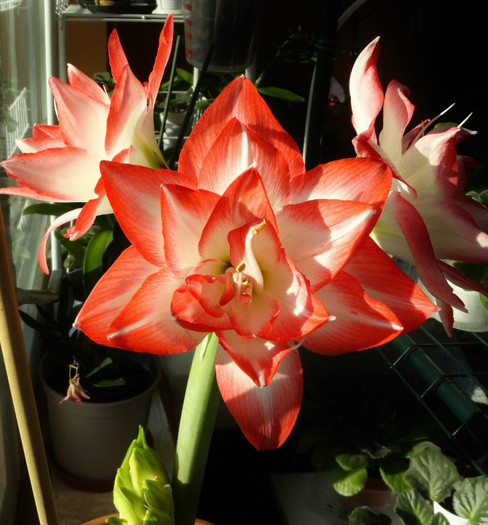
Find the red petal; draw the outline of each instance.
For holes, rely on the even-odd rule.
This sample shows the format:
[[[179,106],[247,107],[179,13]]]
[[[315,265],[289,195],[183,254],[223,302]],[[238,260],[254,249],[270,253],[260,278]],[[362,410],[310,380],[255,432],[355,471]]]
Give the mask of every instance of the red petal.
[[[260,174],[272,207],[275,211],[290,202],[289,187],[290,173],[287,159],[273,146],[234,118],[230,120],[212,146],[203,162],[198,181],[198,186],[222,195],[232,182],[252,165]]]
[[[409,332],[424,323],[437,308],[415,283],[393,262],[391,258],[380,249],[372,239],[367,238],[355,253],[344,269],[349,275],[356,278],[369,296],[386,304],[395,314],[404,327],[404,332]]]
[[[92,98],[84,92],[73,88],[55,77],[51,77],[49,84],[56,101],[57,112],[63,139],[66,145],[76,147],[81,147],[90,152],[98,154],[101,158],[105,157],[104,147],[109,105]]]
[[[168,267],[164,266],[156,272],[150,275],[143,283],[110,325],[109,339],[115,345],[136,351],[160,354],[169,354],[186,352],[196,347],[206,334],[202,334],[187,330],[174,320],[171,310],[171,299],[179,283]]]
[[[84,93],[92,99],[108,106],[110,103],[110,98],[105,90],[97,84],[94,80],[72,65],[68,63],[68,69],[67,71],[69,84],[75,89]]]
[[[337,274],[351,256],[355,249],[371,229],[376,219],[375,212],[369,205],[360,202],[331,200],[316,200],[308,202],[286,206],[278,213],[277,217],[281,240],[287,253],[310,282],[312,291],[317,290]]]
[[[397,192],[392,192],[389,198],[395,218],[407,242],[413,258],[419,278],[432,295],[457,308],[463,309],[463,304],[454,293],[444,277],[440,268],[430,240],[429,233],[421,216],[413,205],[406,200]]]
[[[234,117],[251,130],[261,136],[281,152],[288,161],[291,178],[304,172],[303,160],[299,149],[289,134],[283,129],[253,85],[247,78],[240,77],[230,83],[205,112],[197,123],[189,138],[184,144],[179,161],[179,169],[190,176],[197,180],[204,160],[208,152],[227,123]]]
[[[287,341],[281,342],[270,341],[258,338],[243,338],[233,331],[218,332],[219,342],[237,366],[259,387],[265,387],[272,381],[283,359],[291,350]]]
[[[151,262],[156,265],[161,264],[164,259],[164,245],[163,241],[160,197],[162,184],[186,183],[187,179],[177,172],[166,170],[154,170],[135,165],[107,162],[102,162],[100,166],[106,192],[118,221],[131,243]]]
[[[374,134],[374,122],[382,107],[383,103],[383,92],[378,76],[376,66],[379,54],[379,37],[377,37],[361,52],[355,62],[351,72],[349,86],[351,97],[351,103],[353,115],[352,121],[355,129],[358,134],[365,132],[368,135]]]
[[[176,271],[187,269],[187,271],[197,265],[201,258],[198,252],[198,245],[203,229],[219,198],[216,194],[203,190],[195,190],[181,186],[173,185],[164,185],[161,191],[161,211],[164,240],[165,259],[169,267]]]
[[[85,302],[75,322],[75,326],[82,330],[86,335],[96,342],[103,345],[115,346],[108,338],[111,323],[139,288],[148,276],[158,271],[158,268],[146,261],[132,245],[123,252],[97,283]]]
[[[229,251],[227,236],[229,232],[255,220],[264,220],[276,228],[276,220],[261,179],[259,175],[254,169],[250,169],[235,180],[229,187],[217,203],[205,227],[200,240],[199,251],[203,258],[224,260],[228,257]]]
[[[391,188],[392,174],[391,170],[384,162],[368,158],[353,158],[339,160],[320,165],[292,181],[292,202],[297,203],[315,199],[338,199],[364,202],[376,207],[381,207],[385,201]]]
[[[99,165],[100,157],[89,154],[84,150],[79,148],[64,147],[40,151],[33,154],[19,154],[1,163],[11,177],[18,181],[21,185],[2,189],[0,193],[24,196],[44,201],[67,202],[84,202],[97,196],[93,190],[100,177]]]
[[[364,349],[383,344],[393,339],[403,331],[403,327],[396,316],[386,305],[368,296],[357,280],[341,271],[333,280],[316,293],[319,299],[326,305],[330,315],[329,321],[304,339],[303,346],[312,351],[325,355],[337,355],[347,352]]]
[[[173,29],[174,25],[172,12],[167,17],[160,35],[158,49],[154,65],[149,77],[148,84],[148,96],[153,106],[156,99],[167,62],[171,53],[171,49],[173,41]]]
[[[301,404],[303,385],[302,370],[298,351],[289,352],[281,362],[280,366],[272,382],[267,387],[257,387],[253,381],[235,364],[224,350],[218,349],[216,363],[216,377],[224,401],[249,441],[259,450],[266,450],[278,448],[286,439],[294,426]]]

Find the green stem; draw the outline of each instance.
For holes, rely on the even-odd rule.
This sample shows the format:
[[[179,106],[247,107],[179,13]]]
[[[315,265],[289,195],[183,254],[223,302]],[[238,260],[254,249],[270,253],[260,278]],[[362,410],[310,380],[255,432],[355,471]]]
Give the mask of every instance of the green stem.
[[[215,358],[218,345],[218,340],[215,334],[211,333],[196,348],[187,385],[180,423],[176,448],[175,467],[173,484],[176,525],[194,525],[198,507],[199,498],[220,397],[215,377]]]

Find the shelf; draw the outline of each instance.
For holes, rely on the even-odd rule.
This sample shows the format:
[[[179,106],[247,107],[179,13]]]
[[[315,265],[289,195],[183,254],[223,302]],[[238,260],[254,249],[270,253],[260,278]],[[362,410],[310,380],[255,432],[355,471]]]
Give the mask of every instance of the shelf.
[[[99,12],[93,13],[88,9],[75,4],[71,4],[64,10],[58,13],[58,18],[62,23],[66,21],[74,21],[83,22],[88,21],[111,22],[129,22],[133,23],[142,22],[151,22],[156,23],[165,20],[170,12],[164,12],[158,7],[151,13],[132,13],[116,14]],[[173,13],[175,22],[183,22],[183,11],[177,11]]]
[[[378,350],[389,366],[399,377],[445,433],[450,442],[457,447],[477,471],[488,478],[488,334],[456,331],[451,339],[444,332],[440,323],[432,320],[412,333],[401,336]]]

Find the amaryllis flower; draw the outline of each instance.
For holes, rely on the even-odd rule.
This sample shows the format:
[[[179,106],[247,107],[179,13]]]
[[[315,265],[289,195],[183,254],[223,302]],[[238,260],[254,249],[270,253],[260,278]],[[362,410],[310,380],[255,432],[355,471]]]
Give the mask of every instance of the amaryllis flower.
[[[454,294],[449,281],[461,287],[485,293],[479,283],[465,277],[445,261],[488,261],[488,213],[485,208],[464,194],[465,178],[464,159],[456,154],[456,145],[463,139],[473,133],[461,127],[447,126],[432,127],[432,121],[424,121],[406,134],[405,131],[413,115],[414,107],[410,101],[408,88],[393,79],[383,94],[376,67],[379,51],[378,37],[364,49],[355,62],[350,79],[350,89],[354,127],[357,133],[354,142],[357,155],[384,159],[395,173],[389,196],[372,234],[375,240],[384,251],[414,265],[422,283],[436,299],[440,316],[447,331],[451,331],[453,320],[452,307],[465,311],[462,301]],[[383,108],[383,130],[377,135],[375,129],[375,120]]]
[[[48,81],[55,99],[59,125],[35,125],[32,138],[17,141],[21,153],[1,163],[9,175],[20,184],[11,187],[0,189],[0,193],[27,197],[47,202],[82,202],[87,204],[59,217],[44,235],[39,251],[39,263],[44,272],[48,272],[45,253],[47,239],[51,230],[76,219],[74,226],[68,230],[67,237],[74,240],[86,233],[97,215],[111,213],[112,209],[106,197],[100,174],[99,163],[103,160],[115,160],[157,168],[165,165],[155,137],[153,118],[154,105],[166,64],[170,54],[173,37],[173,16],[169,15],[161,32],[154,66],[147,83],[142,84],[133,74],[126,58],[116,31],[112,32],[108,45],[111,69],[116,85],[111,99],[103,88],[72,65],[68,66],[69,85],[54,77]]]
[[[336,354],[380,344],[423,322],[435,307],[368,237],[391,185],[391,170],[382,162],[360,158],[337,161],[306,172],[297,145],[278,123],[252,84],[243,77],[232,82],[201,117],[181,152],[177,172],[104,161],[101,166],[103,181],[115,214],[131,244],[98,282],[74,323],[94,341],[127,349],[163,354],[185,352],[194,348],[208,332],[215,332],[220,342],[216,360],[216,376],[223,399],[248,439],[259,449],[276,448],[286,439],[296,420],[302,397],[302,370],[297,347],[302,343],[311,350],[323,354]]]

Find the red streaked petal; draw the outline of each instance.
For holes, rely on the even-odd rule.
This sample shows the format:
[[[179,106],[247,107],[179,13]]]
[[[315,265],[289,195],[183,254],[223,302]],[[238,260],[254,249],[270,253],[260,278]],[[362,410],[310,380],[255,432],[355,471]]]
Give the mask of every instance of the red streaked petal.
[[[103,158],[105,153],[104,148],[107,119],[110,105],[93,99],[86,93],[73,88],[55,77],[51,77],[49,83],[52,92],[55,98],[58,117],[63,138],[66,145],[83,148]]]
[[[391,170],[384,162],[369,158],[351,158],[334,161],[320,165],[292,181],[292,202],[298,203],[316,199],[336,199],[358,201],[370,204],[375,207],[381,207],[385,201],[391,188],[392,176]]]
[[[95,81],[73,65],[68,64],[67,73],[69,84],[75,89],[84,93],[94,100],[99,102],[108,106],[110,103],[110,98],[105,90],[96,83]]]
[[[357,58],[351,71],[349,86],[351,97],[351,102],[353,117],[353,125],[358,135],[365,132],[369,135],[374,133],[374,122],[382,107],[384,97],[380,81],[378,77],[376,66],[379,54],[379,37],[377,37],[364,49]]]
[[[404,327],[404,332],[409,332],[424,323],[437,308],[418,286],[394,263],[390,257],[381,250],[371,238],[366,238],[350,260],[344,268],[345,272],[357,279],[369,297],[380,301],[387,305],[395,314]]]
[[[173,27],[174,29],[173,13],[170,13],[167,17],[159,37],[158,49],[153,68],[149,76],[147,89],[148,93],[148,97],[153,106],[156,99],[167,62],[171,53],[171,49],[173,41]]]
[[[303,388],[302,368],[298,352],[289,352],[281,362],[279,368],[270,384],[265,387],[259,387],[236,365],[225,351],[219,348],[217,353],[216,364],[216,374],[218,385],[225,403],[248,440],[259,450],[266,450],[275,449],[282,445],[290,433],[295,423],[301,404]]]
[[[224,260],[228,258],[229,250],[227,239],[229,231],[259,219],[268,222],[276,228],[276,220],[260,176],[252,167],[235,180],[227,189],[216,205],[202,233],[198,251],[204,259],[217,259]]]
[[[287,341],[278,342],[257,338],[243,338],[233,331],[224,331],[217,334],[222,348],[226,351],[237,366],[259,387],[265,387],[270,383],[275,375],[282,360],[291,350]]]
[[[277,214],[277,218],[281,241],[287,253],[310,282],[312,291],[317,290],[336,275],[351,256],[354,250],[371,229],[376,219],[376,212],[370,205],[359,202],[334,200],[316,200],[308,202],[286,206]]]
[[[205,190],[196,190],[176,185],[163,185],[161,192],[161,205],[162,227],[164,238],[165,259],[169,267],[176,271],[190,270],[201,260],[198,251],[198,244],[204,227],[216,204],[219,199],[218,195]]]
[[[368,296],[357,280],[344,272],[340,272],[333,280],[316,293],[319,299],[327,306],[330,316],[329,321],[317,330],[306,337],[303,346],[311,351],[325,355],[337,355],[347,352],[364,349],[383,344],[393,339],[403,331],[403,327],[397,317],[386,305]]]
[[[444,277],[440,268],[430,240],[429,233],[421,216],[413,205],[402,197],[399,192],[391,192],[388,204],[392,206],[392,211],[400,229],[404,236],[412,255],[419,278],[432,295],[457,308],[464,310],[462,302],[454,293]]]
[[[56,229],[71,221],[76,219],[79,215],[82,210],[80,207],[64,214],[58,217],[53,221],[48,229],[43,236],[39,247],[38,254],[38,261],[41,269],[45,274],[49,273],[46,256],[46,245],[51,233]]]
[[[58,125],[41,125],[35,124],[32,130],[32,137],[21,139],[17,139],[16,143],[19,149],[23,153],[34,153],[46,149],[64,147],[65,145],[64,141],[61,135],[61,131]]]
[[[242,173],[252,166],[259,172],[272,207],[275,211],[290,202],[290,177],[288,161],[283,154],[261,136],[255,133],[233,118],[227,124],[209,151],[202,164],[198,182],[198,186],[222,195],[230,184]]]
[[[144,279],[143,283],[110,325],[109,339],[114,345],[136,351],[160,354],[169,354],[186,352],[194,348],[207,335],[187,330],[174,320],[171,310],[171,299],[179,283],[168,267],[164,266]]]
[[[205,112],[197,123],[189,138],[183,146],[179,161],[179,168],[197,181],[204,160],[211,147],[229,120],[235,117],[239,121],[254,132],[259,135],[281,152],[288,161],[291,178],[305,172],[302,156],[298,147],[291,137],[282,127],[272,114],[271,111],[257,91],[253,83],[244,77],[240,77],[228,84],[214,102]]]
[[[160,269],[146,261],[132,245],[124,251],[97,283],[88,297],[76,319],[74,325],[81,330],[94,341],[102,345],[115,346],[108,338],[111,324],[116,317],[120,313],[148,276],[158,271]]]
[[[164,259],[164,245],[162,231],[161,206],[160,202],[161,186],[166,183],[171,184],[185,183],[187,179],[184,175],[168,170],[153,170],[149,168],[127,164],[108,162],[102,162],[100,166],[106,192],[118,221],[129,240],[152,264],[159,265]]]
[[[413,115],[414,107],[408,98],[410,92],[408,88],[396,81],[391,81],[387,88],[385,95],[383,113],[383,128],[379,136],[379,143],[383,151],[387,151],[389,158],[393,159],[400,158],[403,152],[403,137],[405,130]]]
[[[21,185],[2,189],[1,193],[17,195],[34,198],[42,201],[71,202],[84,202],[97,196],[93,191],[100,176],[99,166],[100,157],[87,153],[84,149],[68,147],[44,150],[31,154],[19,154],[1,163],[10,176],[16,180]]]

